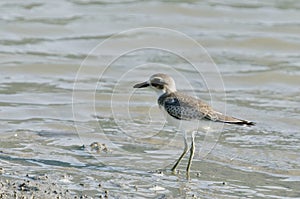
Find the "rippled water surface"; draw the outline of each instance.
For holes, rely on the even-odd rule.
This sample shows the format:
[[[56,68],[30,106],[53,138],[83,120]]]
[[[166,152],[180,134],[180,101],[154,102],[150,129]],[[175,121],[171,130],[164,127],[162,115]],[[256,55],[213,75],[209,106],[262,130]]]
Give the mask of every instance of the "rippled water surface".
[[[90,198],[103,196],[107,189],[111,198],[300,198],[300,86],[300,4],[298,0],[278,1],[268,0],[243,2],[234,0],[218,1],[106,1],[90,0],[20,1],[2,0],[0,4],[0,150],[0,166],[2,170],[0,178],[24,179],[26,174],[41,175],[45,174],[73,194],[86,195]],[[225,126],[220,135],[209,145],[204,133],[199,132],[196,137],[198,150],[202,147],[210,152],[207,156],[196,156],[191,169],[191,181],[185,179],[186,158],[179,167],[180,173],[174,176],[169,170],[183,148],[182,134],[166,123],[156,104],[156,94],[148,89],[134,90],[132,86],[159,71],[173,76],[180,90],[203,99],[221,110],[226,106],[226,113],[256,122],[255,127]],[[203,48],[189,46],[184,34],[201,44]],[[157,27],[161,28],[140,29],[111,37],[116,33],[142,27]],[[158,44],[165,48],[153,48]],[[212,64],[210,56],[216,65]]]

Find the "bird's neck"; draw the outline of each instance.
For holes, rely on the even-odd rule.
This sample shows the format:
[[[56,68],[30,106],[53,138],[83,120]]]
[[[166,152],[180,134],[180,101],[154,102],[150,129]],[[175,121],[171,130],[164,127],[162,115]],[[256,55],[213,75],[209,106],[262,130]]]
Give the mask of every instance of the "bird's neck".
[[[176,90],[174,91],[172,91],[168,89],[165,89],[161,90],[156,90],[156,92],[159,98],[160,97],[164,95],[169,94],[170,94],[174,92],[176,92]]]
[[[168,92],[164,89],[162,90],[155,90],[157,94],[158,97],[160,97]]]

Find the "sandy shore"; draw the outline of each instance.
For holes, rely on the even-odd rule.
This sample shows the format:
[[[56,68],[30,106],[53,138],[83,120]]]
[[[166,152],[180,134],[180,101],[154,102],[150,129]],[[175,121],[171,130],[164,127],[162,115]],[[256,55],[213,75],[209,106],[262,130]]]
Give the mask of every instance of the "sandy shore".
[[[46,175],[40,176],[33,176],[27,175],[18,177],[20,178],[0,175],[0,199],[46,199],[44,198],[51,199],[72,199],[95,198],[84,194],[80,195],[74,192],[74,190],[70,190],[65,188],[60,184],[55,182],[55,179],[50,178]],[[104,198],[108,198],[108,191],[103,191],[103,194],[98,195],[96,198]],[[80,186],[84,186],[82,183]]]
[[[36,178],[32,178],[27,175],[22,178],[24,179],[19,179],[8,177],[1,176],[0,185],[0,198],[6,199],[17,198],[27,199],[40,198],[83,198],[85,197],[73,195],[68,189],[64,189],[60,186],[53,182],[49,181],[46,175],[42,178],[40,177]]]

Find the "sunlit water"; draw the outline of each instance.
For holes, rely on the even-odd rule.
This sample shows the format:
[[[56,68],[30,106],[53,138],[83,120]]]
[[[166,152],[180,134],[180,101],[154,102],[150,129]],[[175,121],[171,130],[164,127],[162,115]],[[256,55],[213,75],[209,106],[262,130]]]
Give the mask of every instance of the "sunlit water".
[[[108,190],[112,198],[140,197],[159,198],[197,197],[204,198],[300,198],[300,184],[300,88],[300,5],[298,1],[267,1],[243,2],[230,0],[201,2],[193,1],[179,2],[151,1],[106,1],[78,0],[41,2],[31,1],[1,1],[0,28],[0,136],[0,166],[6,170],[1,176],[24,177],[27,173],[37,175],[47,173],[63,186],[78,194],[84,193],[91,197],[102,195],[99,185]],[[157,72],[171,73],[175,77],[178,89],[202,98],[220,108],[226,103],[227,114],[257,122],[255,127],[225,126],[214,147],[204,159],[196,157],[192,167],[191,181],[185,181],[185,171],[186,159],[181,163],[179,175],[173,175],[168,169],[161,174],[154,171],[158,169],[170,168],[181,152],[183,146],[181,133],[166,124],[157,107],[155,93],[149,90],[134,90],[132,86]],[[84,69],[76,79],[80,66],[91,50],[113,34],[133,28],[147,26],[168,28],[184,33],[198,42],[206,49],[216,64],[224,83],[224,90],[215,90],[205,83],[205,69],[200,75],[183,59],[169,52],[153,49],[136,50],[120,57],[117,49],[133,45],[132,40],[143,40],[148,34],[139,34],[116,38],[120,41],[129,41],[123,46],[111,46],[100,54],[95,53],[85,62]],[[171,42],[165,37],[165,45],[178,47],[194,58],[200,55],[186,46],[184,41]],[[94,142],[105,144],[109,151],[93,150],[89,145]],[[205,133],[197,133],[198,150],[204,145]],[[108,66],[102,61],[117,58],[102,75],[98,73]],[[75,98],[73,92],[74,82],[77,86]]]

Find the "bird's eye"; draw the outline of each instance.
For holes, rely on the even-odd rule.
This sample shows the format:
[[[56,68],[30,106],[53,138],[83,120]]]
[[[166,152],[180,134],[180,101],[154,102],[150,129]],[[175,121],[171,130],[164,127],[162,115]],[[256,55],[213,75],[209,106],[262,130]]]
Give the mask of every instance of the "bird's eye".
[[[158,89],[163,89],[165,87],[161,84],[155,83],[151,83],[152,86]]]

